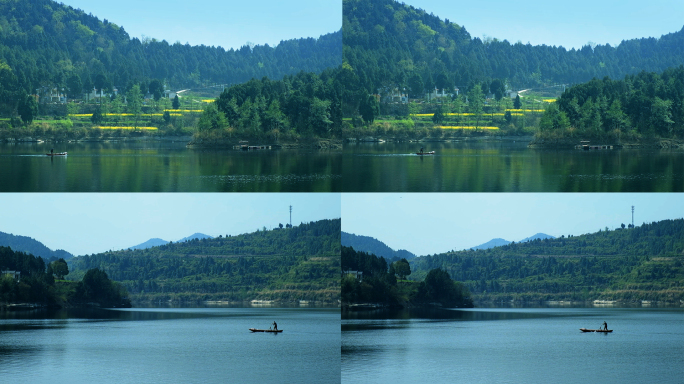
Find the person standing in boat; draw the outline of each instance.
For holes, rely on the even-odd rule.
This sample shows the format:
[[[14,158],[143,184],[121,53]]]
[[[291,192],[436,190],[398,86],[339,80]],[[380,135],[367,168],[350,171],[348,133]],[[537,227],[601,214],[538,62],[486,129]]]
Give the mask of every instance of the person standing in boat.
[[[277,324],[274,320],[273,324],[275,332],[276,331],[279,330],[277,328]]]
[[[51,148],[51,152],[49,153],[53,154],[54,152],[54,148]]]
[[[604,320],[603,325],[603,329],[606,330],[607,330],[607,324]]]
[[[422,146],[420,149],[420,150],[421,155],[424,151],[424,149]]]

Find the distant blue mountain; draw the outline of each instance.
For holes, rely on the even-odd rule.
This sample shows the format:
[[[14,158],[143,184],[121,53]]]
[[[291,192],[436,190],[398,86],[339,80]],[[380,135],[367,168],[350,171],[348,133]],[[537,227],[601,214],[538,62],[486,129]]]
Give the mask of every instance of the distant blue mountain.
[[[133,250],[140,249],[145,249],[158,246],[164,245],[170,242],[159,238],[153,238],[138,245],[128,248]],[[191,240],[198,239],[212,238],[214,237],[204,234],[200,233],[196,233],[192,235],[181,239],[176,242],[183,242]]]
[[[506,245],[511,243],[512,242],[501,238],[495,238],[485,243],[471,248],[471,249],[475,250],[482,249],[488,249],[500,246]]]
[[[495,238],[483,244],[469,248],[474,250],[483,249],[489,249],[495,247],[507,245],[513,242],[500,238]],[[530,241],[538,239],[553,239],[556,237],[541,233],[536,234],[519,241],[521,243]]]
[[[179,240],[176,242],[182,242],[190,240],[198,239],[202,240],[201,239],[209,238],[210,239],[214,237],[204,234],[200,233],[196,233],[192,235]]]
[[[140,249],[145,249],[153,247],[162,245],[167,244],[170,242],[159,238],[153,238],[151,239],[150,239],[145,242],[135,246],[130,247],[129,249],[133,250]]]
[[[530,237],[524,239],[518,242],[526,242],[539,239],[543,240],[548,238],[549,239],[553,239],[556,237],[542,233],[538,233]]]

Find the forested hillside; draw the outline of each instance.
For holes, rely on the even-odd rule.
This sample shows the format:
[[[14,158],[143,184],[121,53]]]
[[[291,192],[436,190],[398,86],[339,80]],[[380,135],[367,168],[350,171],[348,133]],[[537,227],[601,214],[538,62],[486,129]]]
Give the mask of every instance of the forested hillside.
[[[244,46],[238,50],[204,46],[192,46],[178,42],[159,41],[153,38],[144,40],[129,36],[124,27],[97,18],[80,10],[49,0],[0,0],[0,60],[12,68],[25,92],[32,93],[39,87],[71,87],[71,76],[77,76],[83,89],[92,89],[97,76],[103,74],[108,85],[128,89],[131,84],[152,79],[166,80],[171,88],[184,88],[213,83],[232,84],[266,76],[276,78],[301,71],[319,72],[326,68],[339,66],[341,62],[341,33],[337,32],[322,36],[317,39],[311,38],[283,41],[277,46]]]
[[[432,89],[450,89],[457,85],[464,93],[477,83],[489,83],[496,79],[507,84],[513,89],[556,83],[567,84],[579,83],[606,76],[619,78],[642,71],[660,71],[684,63],[684,30],[659,37],[649,37],[624,41],[616,47],[608,45],[585,46],[578,50],[546,45],[537,46],[503,40],[473,38],[460,23],[457,14],[451,16],[454,20],[444,19],[420,9],[392,0],[343,0],[343,30],[344,60],[350,70],[349,92],[356,96],[348,101],[356,108],[365,95],[392,88],[407,89],[410,97]],[[559,30],[559,34],[568,32]]]
[[[367,305],[400,306],[411,305],[432,305],[436,303],[449,307],[472,307],[473,303],[468,290],[462,283],[452,280],[447,272],[439,268],[429,271],[420,281],[406,281],[405,279],[411,272],[406,259],[388,263],[384,257],[343,246],[341,256],[342,270],[344,274],[342,278],[342,302],[344,306],[352,306],[356,304]]]
[[[325,69],[321,74],[301,72],[295,75],[287,75],[281,80],[253,79],[245,83],[226,88],[213,104],[208,106],[200,118],[198,124],[198,129],[192,144],[208,146],[234,144],[239,140],[252,139],[265,143],[294,142],[303,137],[329,138],[339,134],[342,125],[340,68]]]
[[[69,273],[66,262],[62,259],[48,263],[41,257],[27,253],[13,250],[9,247],[0,246],[0,281],[0,306],[11,305],[56,307],[67,306],[85,306],[130,307],[126,291],[117,283],[110,280],[105,272],[98,269],[83,271],[81,281],[69,281],[59,280]]]
[[[342,232],[342,245],[353,248],[358,251],[366,252],[386,259],[392,261],[404,258],[409,259],[416,257],[416,255],[406,250],[399,250],[395,251],[384,243],[374,238],[367,236],[358,235]]]
[[[319,221],[288,228],[279,228],[240,235],[173,243],[141,250],[124,250],[79,257],[70,261],[71,278],[79,279],[86,270],[93,268],[101,268],[114,280],[122,283],[128,290],[134,300],[190,300],[194,301],[213,300],[237,301],[259,299],[285,301],[309,300],[329,302],[335,302],[339,299],[340,289],[339,271],[340,265],[340,219]]]
[[[464,282],[478,300],[583,300],[598,299],[631,301],[646,300],[677,302],[684,299],[684,219],[662,221],[631,228],[607,229],[591,234],[517,243],[485,250],[452,252],[431,256],[422,257],[411,260],[412,279],[421,279],[430,269],[443,268],[456,280]]]
[[[42,257],[43,259],[48,260],[63,258],[66,259],[72,258],[74,255],[64,250],[51,250],[42,243],[32,238],[25,236],[16,235],[0,232],[0,246],[9,247],[16,251],[26,252],[26,253]]]
[[[665,70],[661,73],[645,72],[626,76],[623,80],[597,79],[569,88],[562,94],[557,103],[551,104],[540,121],[540,132],[538,139],[561,137],[577,142],[577,138],[599,137],[617,142],[628,140],[637,135],[644,137],[681,138],[684,133],[684,65]]]

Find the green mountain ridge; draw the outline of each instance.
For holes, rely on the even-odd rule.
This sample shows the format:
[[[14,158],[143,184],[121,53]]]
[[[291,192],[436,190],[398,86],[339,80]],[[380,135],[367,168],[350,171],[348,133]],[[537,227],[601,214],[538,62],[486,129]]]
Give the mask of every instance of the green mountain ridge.
[[[74,255],[64,250],[59,249],[54,251],[49,248],[39,241],[27,236],[16,235],[0,232],[0,246],[9,247],[16,251],[19,251],[41,257],[47,261],[62,258],[66,260],[74,257]]]
[[[401,249],[396,251],[377,239],[367,236],[358,235],[342,232],[342,245],[345,246],[354,248],[356,250],[374,254],[374,255],[383,257],[389,260],[398,260],[403,258],[410,259],[416,257],[416,255],[406,250]]]
[[[421,280],[431,269],[441,268],[448,272],[453,279],[464,283],[477,301],[504,300],[540,301],[547,300],[615,300],[629,302],[637,302],[643,300],[677,303],[684,298],[684,218],[646,224],[633,228],[600,231],[596,233],[511,244],[485,250],[473,250],[453,252],[417,258],[410,261],[412,270],[411,279]]]
[[[51,0],[1,0],[0,5],[0,62],[5,62],[15,73],[19,86],[28,94],[42,87],[68,87],[68,78],[77,75],[83,89],[92,89],[98,75],[103,75],[110,87],[115,86],[128,89],[133,83],[155,79],[165,80],[169,87],[178,89],[205,85],[242,83],[252,78],[279,78],[302,71],[319,72],[326,68],[338,66],[341,62],[341,30],[315,38],[305,38],[281,41],[275,48],[265,45],[226,50],[220,47],[192,46],[152,39],[141,41],[137,38],[131,38],[122,26],[99,19],[80,10]]]
[[[339,300],[340,238],[340,219],[300,224],[292,228],[280,228],[240,235],[173,243],[141,250],[124,250],[79,257],[69,261],[70,272],[68,277],[78,281],[88,269],[100,268],[113,280],[121,283],[128,291],[132,300],[136,302],[146,301],[171,300],[198,302],[209,300],[234,301],[257,300],[274,300],[282,302],[296,302],[300,300],[334,303]]]
[[[343,51],[344,61],[350,71],[346,90],[350,96],[346,100],[345,115],[352,115],[357,111],[358,105],[368,94],[387,93],[395,88],[404,89],[412,96],[427,90],[459,87],[463,94],[477,84],[498,79],[514,90],[552,84],[574,84],[605,77],[619,78],[642,71],[660,71],[680,65],[684,60],[684,29],[657,38],[651,37],[622,41],[616,48],[609,45],[585,46],[580,49],[566,49],[562,47],[516,43],[494,39],[483,41],[477,37],[473,38],[461,25],[409,5],[392,0],[343,0]]]

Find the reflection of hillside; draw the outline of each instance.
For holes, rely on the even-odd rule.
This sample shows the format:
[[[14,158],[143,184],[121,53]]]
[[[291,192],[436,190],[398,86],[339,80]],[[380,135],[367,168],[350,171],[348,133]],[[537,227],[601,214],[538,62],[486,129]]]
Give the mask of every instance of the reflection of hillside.
[[[426,150],[436,150],[436,155],[426,158],[409,155],[422,145],[415,143],[353,144],[345,146],[342,166],[345,191],[354,192],[519,192],[684,192],[684,152],[672,151],[630,150],[596,151],[528,149],[527,142],[492,141],[484,142],[429,143]]]
[[[44,148],[38,144],[14,145],[3,145],[2,153],[9,156],[0,157],[1,190],[19,192],[35,191],[150,192],[179,191],[202,192],[225,191],[264,192],[328,192],[341,190],[341,173],[340,154],[323,151],[284,150],[246,153],[241,151],[223,150],[188,150],[183,143],[70,143],[60,146],[70,153],[68,159],[56,159],[52,162],[44,156],[26,156],[27,153],[43,153]]]

